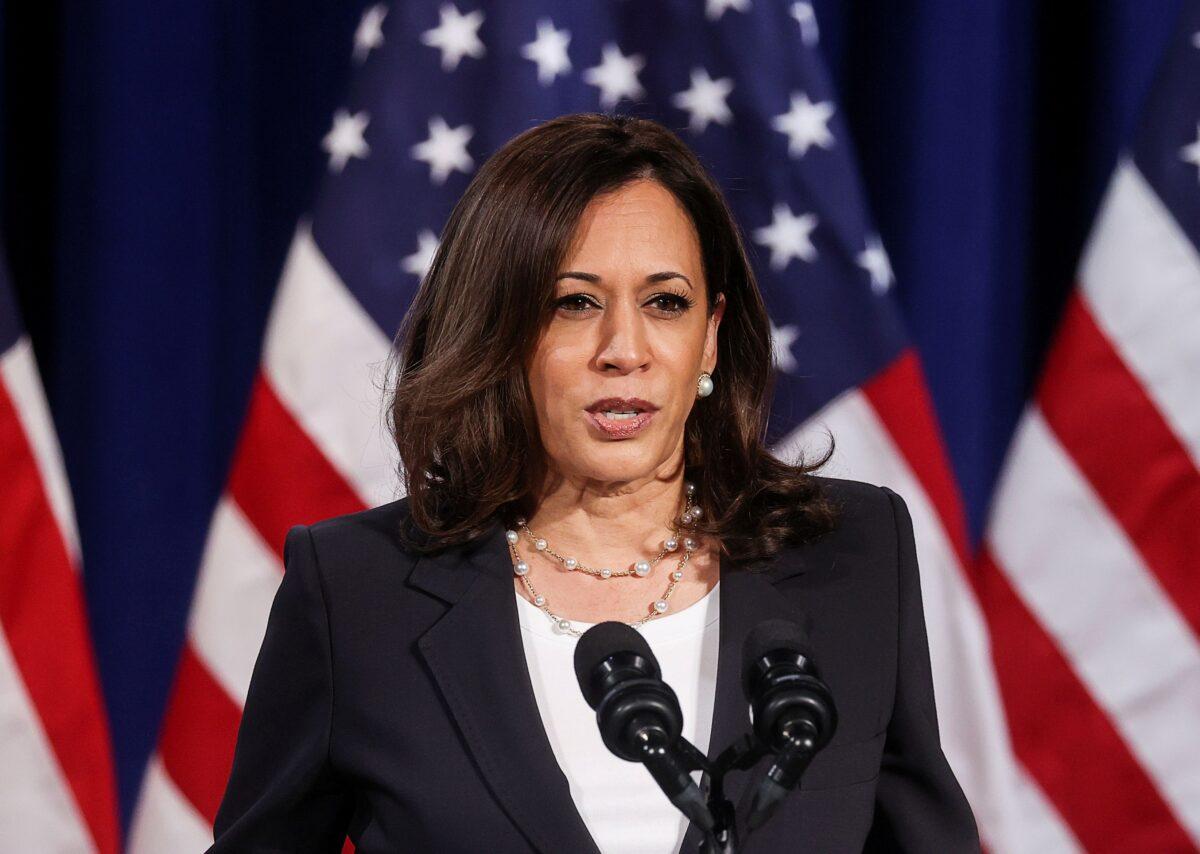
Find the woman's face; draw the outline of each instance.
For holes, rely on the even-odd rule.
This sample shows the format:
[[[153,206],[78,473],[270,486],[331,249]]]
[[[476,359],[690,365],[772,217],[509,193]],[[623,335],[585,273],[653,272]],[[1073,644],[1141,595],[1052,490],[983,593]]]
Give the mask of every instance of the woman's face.
[[[592,200],[582,216],[570,250],[555,283],[555,306],[527,369],[541,435],[553,472],[563,477],[608,483],[675,477],[682,462],[684,424],[697,399],[697,381],[701,372],[715,373],[717,329],[724,310],[723,296],[710,317],[706,313],[707,292],[698,237],[691,219],[672,194],[656,181],[641,180]]]

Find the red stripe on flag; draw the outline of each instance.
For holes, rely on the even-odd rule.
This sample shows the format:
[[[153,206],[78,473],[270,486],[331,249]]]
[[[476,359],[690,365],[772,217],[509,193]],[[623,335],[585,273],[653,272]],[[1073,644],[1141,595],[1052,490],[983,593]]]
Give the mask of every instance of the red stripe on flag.
[[[168,774],[193,806],[212,824],[215,819],[232,765],[241,710],[216,681],[188,642],[184,647],[160,737],[159,751]]]
[[[254,383],[248,412],[231,471],[227,491],[265,542],[281,555],[287,531],[293,526],[364,509],[364,505],[350,485],[319,450],[260,371]],[[185,651],[159,746],[167,772],[203,816],[213,823],[228,780],[241,713],[234,701],[230,699],[189,646]],[[343,851],[354,851],[348,840]]]
[[[1197,581],[1195,560],[1200,551],[1200,476],[1187,451],[1100,328],[1078,292],[1069,299],[1037,393],[1037,400],[1051,428],[1194,631],[1200,635],[1200,586]]]
[[[992,638],[993,657],[1007,715],[1014,750],[1088,851],[1192,851],[1196,848],[1152,782],[1111,723],[1073,671],[1066,657],[1023,603],[985,545],[977,565],[980,593]]]
[[[107,720],[100,690],[81,587],[45,491],[35,457],[8,392],[0,382],[0,483],[5,484],[0,524],[0,621],[27,691],[58,762],[99,851],[110,854],[119,848],[115,776]]]
[[[281,556],[288,530],[297,524],[305,524],[364,509],[364,505],[347,481],[325,457],[277,395],[261,371],[252,386],[250,406],[229,476],[228,492],[264,541]],[[169,706],[161,740],[161,753],[169,775],[211,824],[215,819],[231,770],[241,712],[208,672],[193,650],[188,648],[180,665],[174,697]],[[348,840],[343,852],[354,852]]]
[[[948,462],[944,443],[934,415],[934,410],[916,351],[908,348],[886,368],[862,386],[862,390],[899,449],[902,455],[921,483],[935,509],[963,567],[970,567],[970,553],[964,509]]]
[[[321,452],[276,395],[261,371],[255,381],[246,423],[233,463],[228,490],[243,512],[271,548],[281,555],[287,531],[295,524],[310,524],[318,520],[364,509],[363,503],[349,484]]]

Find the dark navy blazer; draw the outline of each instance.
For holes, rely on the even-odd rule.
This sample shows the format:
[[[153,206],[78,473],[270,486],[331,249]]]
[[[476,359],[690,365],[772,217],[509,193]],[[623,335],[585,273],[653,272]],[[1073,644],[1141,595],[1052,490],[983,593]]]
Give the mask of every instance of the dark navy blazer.
[[[504,528],[498,520],[486,538],[429,557],[402,548],[395,530],[409,509],[405,499],[378,508],[291,529],[285,542],[285,577],[275,598],[240,726],[232,771],[215,824],[215,852],[339,852],[347,834],[362,852],[539,852],[553,854],[599,851],[581,819],[543,728],[523,652]],[[912,525],[904,500],[889,490],[854,481],[821,478],[844,511],[838,529],[808,544],[784,550],[761,571],[721,571],[719,655],[710,757],[748,731],[748,712],[739,684],[740,649],[747,630],[763,619],[780,617],[808,622],[814,656],[840,710],[837,732],[769,823],[745,841],[746,852],[979,851],[972,812],[940,748]],[[766,758],[752,771],[731,773],[725,784],[744,828],[749,794],[768,766]],[[694,852],[701,836],[692,826],[681,850]]]

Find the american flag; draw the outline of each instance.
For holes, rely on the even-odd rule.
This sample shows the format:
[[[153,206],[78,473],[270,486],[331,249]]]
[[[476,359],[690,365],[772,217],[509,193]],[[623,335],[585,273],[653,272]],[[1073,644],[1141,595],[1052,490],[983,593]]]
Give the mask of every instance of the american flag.
[[[97,852],[115,854],[119,845],[116,786],[111,744],[87,621],[80,572],[80,550],[73,505],[60,451],[28,335],[23,330],[4,267],[0,261],[0,675],[0,840],[7,851]]]
[[[240,712],[282,567],[281,550],[288,527],[392,500],[399,491],[380,406],[382,373],[389,342],[437,248],[440,228],[479,164],[513,135],[557,114],[600,110],[643,114],[676,129],[720,181],[749,242],[771,317],[778,385],[771,426],[775,451],[784,457],[821,452],[829,428],[838,445],[828,472],[889,485],[905,496],[915,522],[943,746],[976,812],[985,842],[996,851],[1076,850],[1081,842],[1103,848],[1154,837],[1166,826],[1183,846],[1199,838],[1185,791],[1200,765],[1183,750],[1162,755],[1187,738],[1183,705],[1194,713],[1195,654],[1195,591],[1183,591],[1181,548],[1169,534],[1186,516],[1159,530],[1180,599],[1162,593],[1115,648],[1128,610],[1114,605],[1108,570],[1092,602],[1077,563],[1053,563],[1073,536],[1093,573],[1113,563],[1115,551],[1096,559],[1093,532],[1055,527],[1052,541],[1039,545],[1035,533],[1064,510],[1062,495],[1030,500],[1049,488],[1042,459],[1026,475],[1016,452],[1002,497],[989,540],[993,562],[976,563],[918,356],[905,332],[888,259],[862,198],[850,139],[821,58],[819,25],[811,4],[732,0],[574,4],[458,1],[375,5],[366,10],[349,51],[357,79],[323,142],[329,168],[313,212],[298,225],[270,318],[258,377],[226,489],[213,516],[182,658],[156,754],[150,763],[130,837],[134,853],[204,849],[230,768]],[[1195,501],[1196,410],[1181,385],[1167,383],[1191,433],[1166,420]],[[1175,289],[1146,306],[1195,305],[1200,289],[1194,256],[1174,244]],[[1148,693],[1129,693],[1124,671],[1081,677],[1088,661],[1125,668],[1148,637],[1143,668],[1169,680]],[[1153,338],[1152,370],[1174,372],[1197,353],[1184,335],[1150,334],[1142,323],[1136,333]],[[1142,525],[1148,500],[1125,449],[1105,455],[1102,477],[1124,475]],[[1055,606],[1029,596],[1018,560],[1028,553]],[[1112,690],[1131,716],[1126,727],[1117,726],[1101,691]],[[1154,569],[1144,557],[1120,571],[1153,587]],[[1056,633],[1056,621],[1079,614],[1086,639]],[[1127,774],[1145,782],[1139,790],[1116,786]],[[1180,490],[1157,473],[1151,486]],[[1072,395],[1092,386],[1060,382]],[[1172,330],[1188,323],[1171,308]],[[1122,281],[1121,306],[1133,299]]]
[[[1194,851],[1200,843],[1200,563],[1200,85],[1200,3],[1187,3],[1132,146],[1118,161],[1078,269],[1076,289],[1067,303],[1041,377],[1016,432],[996,494],[979,565],[979,582],[992,635],[993,651],[1017,755],[1082,846],[1090,850]]]

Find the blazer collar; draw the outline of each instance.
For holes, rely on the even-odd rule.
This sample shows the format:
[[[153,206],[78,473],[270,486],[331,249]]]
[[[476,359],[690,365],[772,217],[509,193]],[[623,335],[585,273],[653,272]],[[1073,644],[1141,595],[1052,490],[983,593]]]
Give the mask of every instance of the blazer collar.
[[[418,641],[418,649],[428,665],[474,759],[494,796],[534,849],[547,854],[567,851],[600,854],[572,800],[567,780],[557,762],[540,718],[523,650],[504,528],[498,520],[488,534],[476,543],[421,558],[413,568],[408,583],[451,603],[451,608]]]
[[[445,615],[418,640],[418,646],[493,795],[534,849],[550,854],[566,851],[600,853],[576,807],[543,726],[523,650],[504,528],[498,520],[484,537],[472,544],[419,558],[407,583],[452,605]],[[776,587],[779,582],[802,573],[813,558],[793,549],[783,552],[766,571],[721,572],[719,652],[712,725],[708,754],[711,760],[749,730],[748,707],[740,687],[741,648],[744,637],[756,623],[775,617],[802,621],[803,616]],[[744,835],[749,779],[758,779],[766,767],[766,759],[752,770],[732,772],[725,782],[726,795],[738,808],[738,825]],[[690,825],[680,851],[695,852],[701,838],[699,829]]]
[[[707,755],[712,761],[729,746],[743,737],[750,729],[749,705],[744,696],[741,685],[742,646],[745,636],[759,622],[774,618],[802,621],[803,617],[774,585],[784,578],[796,575],[803,571],[798,561],[788,561],[786,566],[777,564],[778,573],[745,570],[721,573],[719,651],[712,723]],[[765,760],[749,770],[731,772],[724,780],[725,795],[735,806],[736,824],[740,834],[745,835],[748,806],[746,796],[754,790],[748,786],[749,780],[761,777],[767,766]],[[683,854],[697,851],[702,839],[702,831],[695,825],[690,823],[680,850]],[[703,775],[702,786],[707,796],[710,785],[708,775]]]

